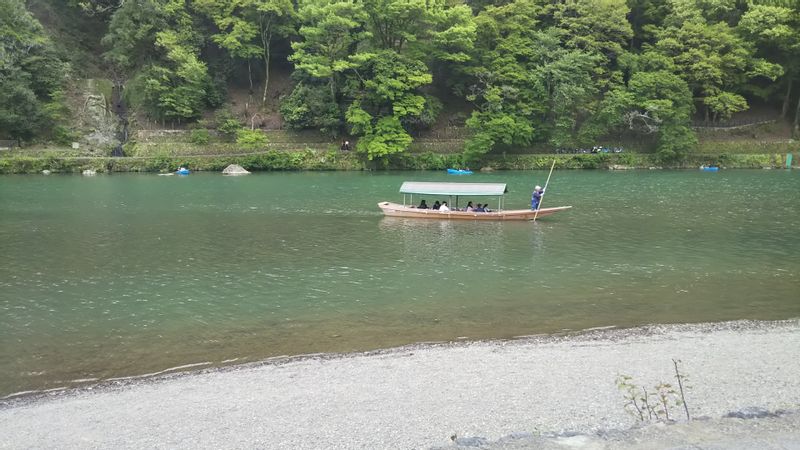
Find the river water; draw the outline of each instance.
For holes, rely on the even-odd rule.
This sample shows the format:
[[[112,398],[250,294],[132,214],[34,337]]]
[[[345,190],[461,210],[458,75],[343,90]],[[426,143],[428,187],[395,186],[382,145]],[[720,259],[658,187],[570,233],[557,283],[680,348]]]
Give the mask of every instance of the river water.
[[[500,172],[460,178],[432,172],[351,173],[265,173],[239,177],[195,173],[187,177],[146,175],[64,176],[3,176],[0,186],[0,396],[158,372],[181,366],[203,367],[253,361],[273,356],[375,349],[418,342],[510,337],[600,327],[739,319],[778,319],[800,317],[800,172],[739,170],[714,173],[695,171],[556,171],[542,207],[572,205],[574,209],[530,223],[452,222],[383,218],[376,203],[403,200],[397,189],[403,181],[507,182],[506,209],[527,208],[533,184],[544,184],[547,172]]]

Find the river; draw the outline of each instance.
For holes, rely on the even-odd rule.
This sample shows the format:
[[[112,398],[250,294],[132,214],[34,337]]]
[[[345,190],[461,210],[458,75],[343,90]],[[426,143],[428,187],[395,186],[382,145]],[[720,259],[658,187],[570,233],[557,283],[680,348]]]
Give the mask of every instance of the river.
[[[709,322],[736,319],[782,319],[800,316],[800,173],[785,170],[659,171],[556,171],[541,206],[571,205],[574,209],[532,222],[452,222],[383,218],[376,202],[403,200],[397,189],[403,181],[507,182],[506,209],[529,207],[531,187],[544,183],[548,172],[502,172],[456,177],[436,172],[339,173],[335,172],[261,173],[238,178],[198,173],[186,177],[130,174],[87,177],[72,175],[0,176],[0,397],[18,392],[59,388],[186,367],[206,367],[254,361],[273,356],[368,350],[420,342],[511,337],[601,327],[627,327],[649,323]]]

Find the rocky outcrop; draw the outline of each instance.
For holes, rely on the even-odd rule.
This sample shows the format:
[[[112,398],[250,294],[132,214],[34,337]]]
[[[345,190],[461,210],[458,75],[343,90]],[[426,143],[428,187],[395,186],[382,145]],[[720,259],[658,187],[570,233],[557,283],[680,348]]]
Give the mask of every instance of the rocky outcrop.
[[[250,172],[245,169],[241,166],[236,164],[231,164],[224,169],[222,173],[225,175],[243,175],[250,174]]]

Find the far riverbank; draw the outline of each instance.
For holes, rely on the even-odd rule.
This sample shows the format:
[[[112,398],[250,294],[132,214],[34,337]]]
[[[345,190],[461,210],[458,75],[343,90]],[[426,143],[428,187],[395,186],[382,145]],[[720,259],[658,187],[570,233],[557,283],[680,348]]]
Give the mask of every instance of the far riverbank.
[[[453,167],[469,167],[460,154],[444,154],[429,152],[398,155],[385,162],[367,161],[354,152],[344,152],[337,150],[305,149],[301,150],[272,150],[222,154],[173,154],[167,153],[150,156],[118,157],[81,155],[74,152],[45,150],[39,151],[17,151],[0,154],[0,174],[79,173],[89,170],[98,173],[133,172],[166,173],[175,171],[179,167],[186,167],[193,171],[220,172],[230,164],[237,164],[250,171],[352,171],[375,170],[443,170]],[[770,169],[785,168],[790,148],[785,151],[766,153],[716,153],[694,154],[679,161],[664,162],[655,154],[635,153],[519,154],[486,155],[478,164],[471,164],[472,170],[538,170],[549,169],[554,160],[556,169],[607,169],[616,170],[639,169],[691,169],[712,165],[728,169]],[[800,154],[793,157],[793,165],[797,167]]]
[[[625,393],[614,384],[620,375],[630,376],[632,384],[649,389],[661,382],[675,383],[674,358],[686,382],[686,403],[692,418],[719,418],[733,411],[788,411],[800,409],[800,361],[795,353],[800,346],[800,319],[781,321],[740,321],[690,325],[653,325],[629,329],[594,330],[576,334],[536,336],[514,340],[415,345],[367,353],[309,355],[217,370],[117,382],[74,391],[45,394],[38,397],[6,400],[0,411],[0,427],[6,431],[2,448],[62,448],[66,447],[155,448],[424,448],[450,446],[464,436],[494,441],[512,435],[527,437],[550,433],[567,435],[625,429],[640,422],[625,410]],[[792,433],[793,419],[772,422],[776,433]],[[682,406],[671,406],[672,419],[687,421]],[[686,439],[673,445],[694,443],[691,434],[680,435]],[[730,432],[733,422],[719,424]]]

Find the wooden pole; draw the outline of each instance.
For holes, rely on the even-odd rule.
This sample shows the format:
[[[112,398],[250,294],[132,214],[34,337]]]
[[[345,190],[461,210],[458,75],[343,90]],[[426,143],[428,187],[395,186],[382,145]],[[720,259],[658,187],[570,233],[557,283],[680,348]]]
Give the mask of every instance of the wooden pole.
[[[551,166],[551,168],[543,190],[546,194],[546,189],[549,183],[556,161],[555,157],[554,160]],[[541,204],[544,198],[540,198],[540,201],[539,206],[536,211],[533,220],[533,222],[535,222],[538,215],[538,212],[541,207]]]

